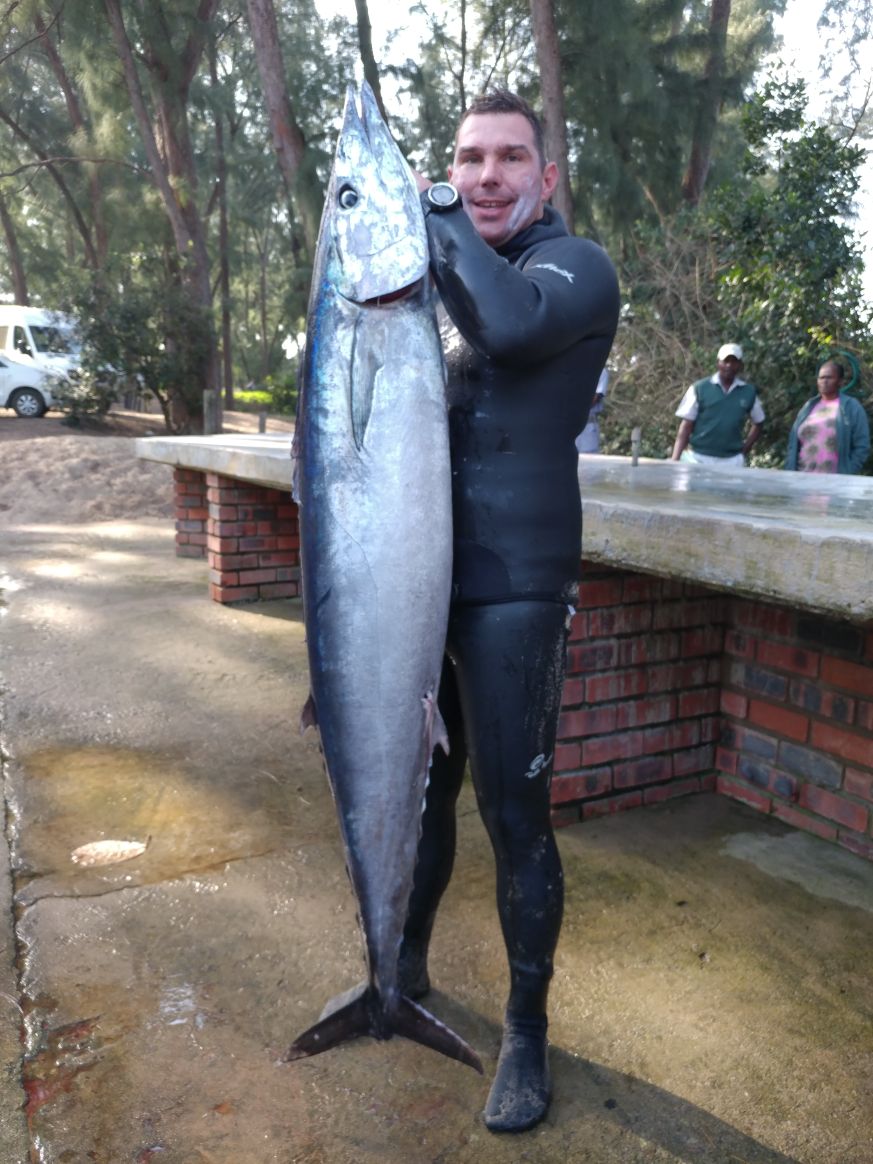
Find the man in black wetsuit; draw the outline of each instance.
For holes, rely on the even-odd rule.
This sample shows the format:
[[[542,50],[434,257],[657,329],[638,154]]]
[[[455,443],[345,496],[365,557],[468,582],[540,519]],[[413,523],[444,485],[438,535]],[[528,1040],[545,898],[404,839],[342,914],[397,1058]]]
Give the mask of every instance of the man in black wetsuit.
[[[428,991],[427,949],[439,900],[450,879],[455,849],[455,806],[468,756],[477,799],[496,857],[498,910],[509,961],[510,986],[500,1058],[483,1118],[491,1131],[522,1131],[544,1117],[550,1100],[546,1004],[563,907],[562,870],[550,820],[549,790],[564,673],[567,631],[577,591],[581,542],[581,515],[575,437],[582,429],[616,329],[619,297],[614,268],[603,250],[593,242],[570,236],[558,213],[546,203],[557,182],[557,167],[545,160],[541,127],[527,103],[504,90],[477,99],[461,119],[449,182],[432,185],[420,177],[431,255],[431,270],[447,316],[442,336],[446,356],[453,485],[454,555],[453,597],[439,702],[452,748],[447,758],[438,749],[431,770],[419,857],[400,959],[400,989],[415,998]]]

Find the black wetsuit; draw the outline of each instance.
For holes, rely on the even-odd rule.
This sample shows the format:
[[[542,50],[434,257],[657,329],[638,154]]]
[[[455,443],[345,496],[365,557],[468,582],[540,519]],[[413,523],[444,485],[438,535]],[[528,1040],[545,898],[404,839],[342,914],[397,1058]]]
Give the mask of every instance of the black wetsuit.
[[[512,973],[507,1018],[544,1026],[547,989],[562,916],[562,869],[551,826],[549,791],[564,669],[569,607],[576,597],[581,543],[581,515],[575,438],[582,429],[617,326],[619,295],[613,265],[599,245],[569,236],[559,215],[547,205],[543,218],[496,250],[485,244],[462,209],[427,213],[432,272],[448,318],[442,339],[446,356],[453,483],[454,557],[453,598],[439,706],[449,730],[450,756],[435,753],[400,968],[423,962],[438,903],[451,875],[455,846],[455,806],[468,754],[478,802],[496,857],[498,909]]]

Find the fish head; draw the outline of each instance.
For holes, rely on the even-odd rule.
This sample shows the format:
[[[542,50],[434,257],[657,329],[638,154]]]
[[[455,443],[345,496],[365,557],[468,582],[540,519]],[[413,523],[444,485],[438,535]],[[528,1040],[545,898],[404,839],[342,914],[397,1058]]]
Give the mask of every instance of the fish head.
[[[321,227],[328,232],[330,250],[329,277],[339,295],[359,305],[398,298],[425,278],[429,260],[424,218],[417,189],[411,170],[381,116],[370,86],[363,82],[360,93],[360,110],[354,86],[349,86]]]

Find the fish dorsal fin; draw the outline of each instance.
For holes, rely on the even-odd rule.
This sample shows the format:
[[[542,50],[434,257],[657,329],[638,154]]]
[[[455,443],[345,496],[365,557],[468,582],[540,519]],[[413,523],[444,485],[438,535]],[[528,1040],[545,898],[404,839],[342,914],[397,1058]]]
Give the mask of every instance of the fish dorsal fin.
[[[315,702],[311,693],[310,693],[302,710],[300,720],[300,731],[302,735],[308,728],[318,727],[318,720]]]

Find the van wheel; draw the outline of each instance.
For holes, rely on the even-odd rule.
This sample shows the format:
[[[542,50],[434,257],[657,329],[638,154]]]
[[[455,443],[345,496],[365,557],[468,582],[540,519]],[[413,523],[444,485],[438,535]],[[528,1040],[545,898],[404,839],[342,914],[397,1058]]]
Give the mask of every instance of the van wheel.
[[[23,388],[16,391],[12,396],[10,402],[18,417],[25,418],[39,418],[46,412],[46,405],[43,397],[37,390],[29,388]]]

